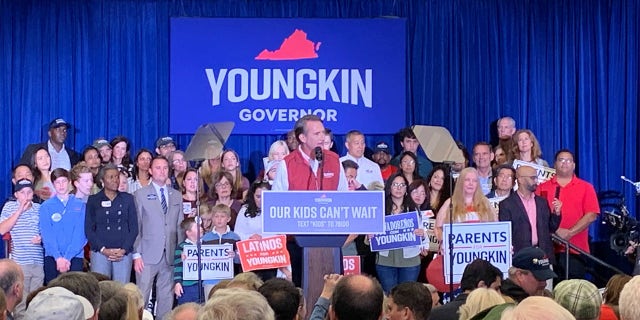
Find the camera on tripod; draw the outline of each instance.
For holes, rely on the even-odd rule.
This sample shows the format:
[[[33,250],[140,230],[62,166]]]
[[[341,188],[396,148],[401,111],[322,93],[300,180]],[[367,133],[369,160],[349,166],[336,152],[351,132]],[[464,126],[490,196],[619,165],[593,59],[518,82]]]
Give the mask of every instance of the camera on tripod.
[[[614,230],[610,237],[610,247],[620,255],[624,255],[631,242],[638,244],[640,241],[640,230],[638,221],[631,216],[625,204],[625,200],[623,194],[617,191],[605,191],[598,193],[602,214],[602,224],[610,226]]]

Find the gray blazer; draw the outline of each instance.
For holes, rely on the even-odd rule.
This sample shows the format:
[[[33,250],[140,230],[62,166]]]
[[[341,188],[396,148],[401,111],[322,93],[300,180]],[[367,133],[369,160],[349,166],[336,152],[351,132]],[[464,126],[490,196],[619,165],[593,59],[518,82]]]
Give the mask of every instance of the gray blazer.
[[[138,190],[134,193],[134,197],[137,211],[139,232],[134,244],[134,251],[140,254],[145,264],[159,264],[166,249],[165,257],[168,264],[173,266],[176,244],[184,240],[184,235],[180,230],[180,224],[183,220],[182,207],[182,196],[178,191],[166,185],[168,193],[168,208],[166,216],[163,212],[160,197],[151,183],[149,185]]]

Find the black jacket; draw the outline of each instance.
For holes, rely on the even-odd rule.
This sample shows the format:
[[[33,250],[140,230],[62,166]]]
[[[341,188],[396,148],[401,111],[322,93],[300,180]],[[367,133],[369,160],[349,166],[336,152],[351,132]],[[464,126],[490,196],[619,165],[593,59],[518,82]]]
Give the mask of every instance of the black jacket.
[[[458,310],[466,301],[468,293],[463,293],[458,295],[454,300],[444,305],[435,308],[431,310],[431,313],[429,319],[432,320],[458,320],[459,318]]]
[[[501,292],[502,294],[510,297],[518,303],[520,302],[529,296],[522,288],[509,279],[507,279],[501,282]]]

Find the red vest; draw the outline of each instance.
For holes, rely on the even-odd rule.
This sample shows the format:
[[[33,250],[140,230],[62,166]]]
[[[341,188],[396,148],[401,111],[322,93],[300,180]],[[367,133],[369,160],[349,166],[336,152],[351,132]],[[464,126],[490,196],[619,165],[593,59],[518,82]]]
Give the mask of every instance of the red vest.
[[[337,190],[339,182],[340,172],[341,168],[338,155],[331,151],[323,150],[323,154],[324,160],[322,166],[322,181],[313,174],[311,167],[298,148],[284,158],[286,164],[288,176],[289,190]],[[318,177],[321,172],[317,172]],[[318,171],[321,171],[319,166]]]

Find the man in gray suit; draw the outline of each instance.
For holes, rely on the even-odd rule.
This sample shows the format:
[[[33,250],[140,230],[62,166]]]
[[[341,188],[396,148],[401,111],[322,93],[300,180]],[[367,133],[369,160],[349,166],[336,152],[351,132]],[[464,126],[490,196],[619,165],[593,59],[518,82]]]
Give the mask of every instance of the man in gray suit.
[[[137,284],[143,294],[144,301],[148,301],[154,278],[157,276],[156,290],[157,294],[157,318],[162,319],[166,313],[170,312],[173,304],[173,261],[176,244],[183,240],[183,236],[178,232],[179,226],[183,219],[182,208],[182,198],[179,192],[166,184],[169,172],[169,162],[164,156],[157,156],[152,159],[150,170],[152,183],[138,190],[134,194],[138,217],[139,232],[134,245],[134,268],[136,272]]]

